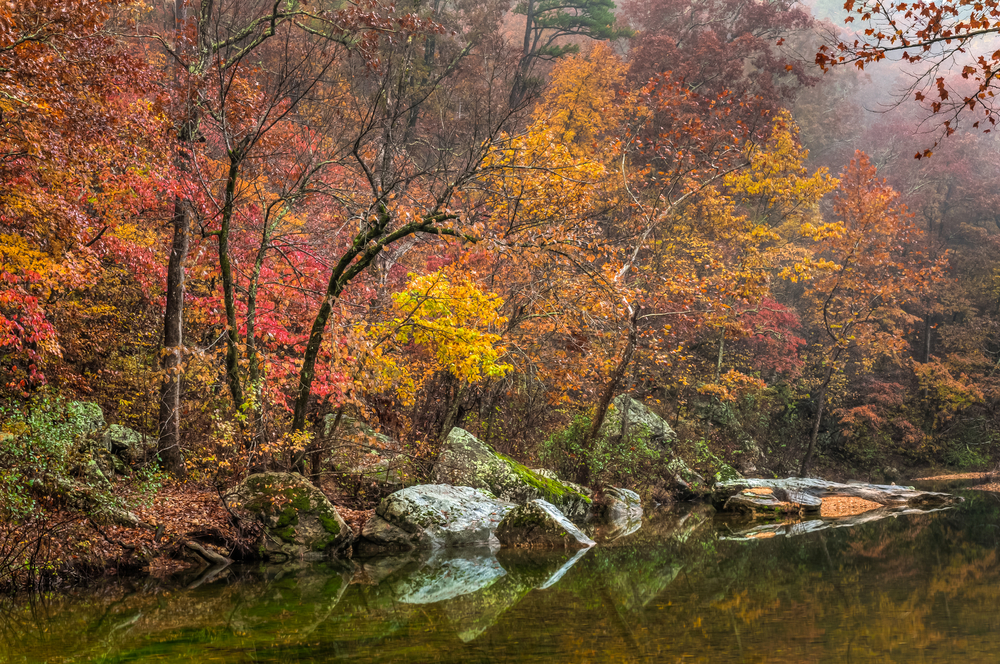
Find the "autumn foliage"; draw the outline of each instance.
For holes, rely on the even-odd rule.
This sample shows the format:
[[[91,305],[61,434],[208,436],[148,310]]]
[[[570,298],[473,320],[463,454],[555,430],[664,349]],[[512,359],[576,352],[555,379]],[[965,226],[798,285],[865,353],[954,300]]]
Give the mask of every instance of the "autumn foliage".
[[[568,18],[538,3],[416,6],[366,2],[128,3],[41,0],[0,7],[0,392],[13,405],[59,396],[99,401],[111,422],[128,424],[159,440],[159,460],[173,471],[225,485],[262,466],[293,468],[321,481],[343,480],[340,469],[358,461],[355,424],[372,427],[357,446],[373,456],[387,445],[427,466],[452,426],[467,426],[502,451],[536,460],[542,441],[572,425],[588,440],[614,396],[630,392],[662,412],[683,435],[678,452],[696,465],[708,458],[778,472],[807,471],[812,463],[858,465],[871,472],[891,463],[948,461],[956,430],[995,431],[1000,391],[995,357],[1000,339],[994,149],[969,136],[940,171],[843,148],[854,139],[892,138],[899,152],[927,154],[892,122],[865,133],[818,117],[829,91],[791,46],[808,42],[814,19],[794,2],[629,0],[616,20],[610,3],[582,5]],[[873,63],[900,52],[908,63],[944,67],[936,42],[958,45],[995,26],[986,9],[917,4],[848,8],[873,27],[820,53],[820,65]],[[933,89],[932,112],[979,112],[991,124],[995,56],[982,55],[953,75],[973,83],[957,105],[952,78],[918,79]],[[511,35],[524,33],[545,46],[526,50]]]

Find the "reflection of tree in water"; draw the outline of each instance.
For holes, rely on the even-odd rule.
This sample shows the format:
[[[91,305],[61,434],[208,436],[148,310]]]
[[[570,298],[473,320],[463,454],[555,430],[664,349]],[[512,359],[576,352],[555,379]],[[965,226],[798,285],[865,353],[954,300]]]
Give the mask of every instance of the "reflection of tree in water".
[[[993,661],[1000,605],[997,593],[998,502],[989,496],[974,496],[954,511],[884,520],[851,528],[750,542],[722,541],[705,512],[656,514],[631,536],[592,549],[573,561],[575,553],[553,552],[543,556],[517,551],[440,552],[355,562],[354,573],[316,566],[258,571],[233,570],[194,589],[148,580],[134,588],[117,583],[78,594],[48,596],[0,605],[0,661],[42,661],[68,657],[96,662],[155,658],[203,662],[207,651],[222,661],[318,661],[344,657],[356,662],[694,661],[717,662],[880,662]]]

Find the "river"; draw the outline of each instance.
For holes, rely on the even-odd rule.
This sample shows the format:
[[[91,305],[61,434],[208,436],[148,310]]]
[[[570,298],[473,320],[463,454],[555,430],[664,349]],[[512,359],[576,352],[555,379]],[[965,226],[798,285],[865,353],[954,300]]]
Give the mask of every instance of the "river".
[[[358,561],[350,569],[318,565],[230,568],[217,575],[189,575],[168,579],[105,580],[85,589],[0,601],[0,662],[355,662],[762,662],[995,663],[1000,657],[1000,567],[997,563],[1000,494],[963,490],[966,501],[954,508],[929,514],[905,515],[846,528],[746,540],[733,537],[739,526],[719,520],[704,508],[681,507],[647,512],[640,530],[578,554],[470,550]]]

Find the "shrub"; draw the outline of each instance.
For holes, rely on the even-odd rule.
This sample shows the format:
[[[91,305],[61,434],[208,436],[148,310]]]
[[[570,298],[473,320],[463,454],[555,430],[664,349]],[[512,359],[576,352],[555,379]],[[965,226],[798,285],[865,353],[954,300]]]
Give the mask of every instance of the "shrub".
[[[670,459],[659,449],[649,444],[650,438],[648,430],[639,424],[633,425],[625,436],[600,436],[585,446],[585,438],[591,426],[591,416],[585,412],[575,416],[567,427],[551,436],[542,444],[540,456],[543,464],[553,469],[561,476],[594,483],[627,486],[636,486],[657,483]]]

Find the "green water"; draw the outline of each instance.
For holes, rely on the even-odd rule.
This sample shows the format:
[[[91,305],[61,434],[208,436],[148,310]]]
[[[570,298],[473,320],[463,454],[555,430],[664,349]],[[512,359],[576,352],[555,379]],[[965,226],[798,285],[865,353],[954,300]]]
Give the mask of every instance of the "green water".
[[[313,565],[280,569],[231,568],[216,577],[102,583],[86,590],[0,602],[0,662],[647,662],[904,662],[1000,662],[1000,567],[997,560],[1000,496],[967,491],[965,504],[934,514],[900,516],[853,527],[749,541],[727,539],[738,526],[720,522],[704,511],[653,512],[637,532],[574,557],[565,554],[533,555],[482,550],[357,562],[352,570]]]

